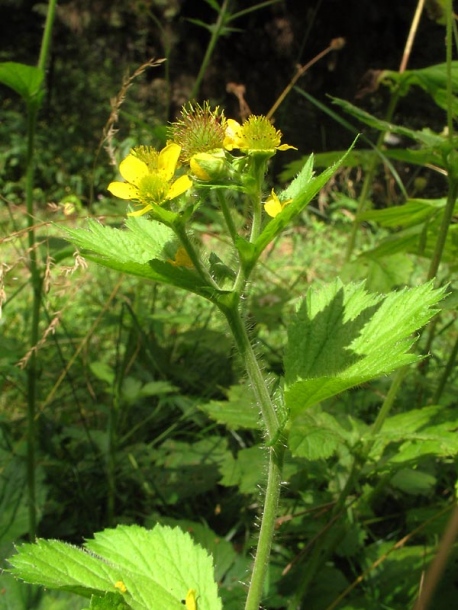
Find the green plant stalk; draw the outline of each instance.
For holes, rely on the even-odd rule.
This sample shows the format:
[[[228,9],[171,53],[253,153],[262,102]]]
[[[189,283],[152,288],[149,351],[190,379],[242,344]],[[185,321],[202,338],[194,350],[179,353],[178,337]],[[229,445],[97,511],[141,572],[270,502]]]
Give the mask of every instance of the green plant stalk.
[[[427,279],[430,280],[436,277],[442,256],[458,193],[458,181],[457,160],[452,157],[448,172],[448,181],[449,185],[446,206],[437,238],[435,248],[429,269]],[[454,133],[453,124],[453,102],[452,79],[452,6],[451,0],[448,0],[446,7],[447,24],[446,33],[446,48],[447,84],[447,114],[448,134],[449,142],[453,147],[453,137]],[[454,151],[450,154],[455,158]]]
[[[398,391],[408,371],[408,367],[403,367],[397,371],[387,394],[374,423],[371,430],[371,436],[374,437],[379,433],[392,407]]]
[[[28,244],[30,267],[30,280],[33,295],[32,312],[32,319],[30,333],[30,342],[32,351],[27,368],[27,475],[28,495],[29,537],[30,541],[35,541],[37,520],[36,507],[36,416],[37,394],[37,379],[38,373],[36,349],[39,337],[39,328],[43,278],[37,253],[33,197],[35,161],[35,135],[39,103],[34,100],[27,104],[27,137],[26,182],[25,193],[27,214]],[[38,63],[38,68],[45,70],[49,53],[57,0],[50,0],[47,14]]]
[[[198,95],[201,83],[204,76],[218,40],[225,23],[229,0],[224,0],[219,12],[217,20],[212,29],[211,37],[209,42],[197,76],[190,94],[190,100],[195,99]]]
[[[51,44],[51,39],[54,21],[56,12],[57,0],[49,0],[46,20],[44,30],[38,63],[38,68],[44,71],[46,68],[48,60]]]
[[[108,437],[107,458],[107,462],[106,466],[107,470],[107,522],[107,527],[112,527],[114,522],[115,502],[116,484],[115,475],[116,441],[116,430],[118,401],[116,396],[110,405],[109,410],[107,432]]]
[[[28,513],[29,523],[28,534],[31,542],[35,540],[37,519],[36,514],[36,481],[35,477],[36,465],[36,414],[37,392],[37,379],[38,373],[36,347],[38,343],[42,284],[42,278],[37,254],[34,221],[33,189],[34,181],[34,140],[36,125],[37,109],[29,106],[27,121],[27,151],[26,174],[26,188],[25,192],[26,200],[30,273],[30,280],[33,298],[32,303],[32,316],[30,332],[30,343],[32,351],[27,367],[27,475],[28,497]]]
[[[229,232],[231,238],[233,243],[235,243],[238,237],[237,229],[236,228],[229,208],[226,200],[223,193],[217,188],[217,194],[218,202],[221,207],[225,222]]]
[[[262,206],[261,202],[262,198],[262,186],[267,166],[267,159],[254,156],[252,159],[254,184],[253,191],[249,196],[250,206],[253,216],[250,238],[250,242],[255,242],[261,231],[262,221]]]
[[[202,262],[189,237],[184,226],[180,223],[176,223],[172,228],[179,239],[191,260],[196,270],[202,279],[214,289],[219,290],[219,288]]]
[[[440,379],[435,393],[433,399],[433,404],[437,404],[440,400],[447,381],[449,377],[455,369],[458,352],[458,338],[457,338],[446,365],[442,375]]]
[[[255,558],[248,593],[245,606],[245,610],[258,610],[263,596],[264,584],[267,572],[273,537],[274,535],[278,504],[280,498],[284,456],[285,448],[281,437],[274,446],[269,448],[269,462],[264,507]]]
[[[269,449],[269,461],[267,482],[262,519],[252,574],[245,606],[245,610],[258,610],[261,602],[275,527],[278,503],[280,495],[285,447],[283,436],[278,434],[280,428],[277,413],[271,398],[268,388],[252,346],[246,328],[239,311],[240,296],[238,294],[229,306],[217,304],[227,320],[237,347],[242,359],[255,395],[257,405],[261,411],[268,441],[272,441],[273,445]]]
[[[454,209],[458,193],[458,182],[449,173],[449,187],[445,209],[438,235],[437,236],[435,248],[428,272],[427,279],[430,280],[436,277],[437,273],[442,257],[446,242],[446,240]]]

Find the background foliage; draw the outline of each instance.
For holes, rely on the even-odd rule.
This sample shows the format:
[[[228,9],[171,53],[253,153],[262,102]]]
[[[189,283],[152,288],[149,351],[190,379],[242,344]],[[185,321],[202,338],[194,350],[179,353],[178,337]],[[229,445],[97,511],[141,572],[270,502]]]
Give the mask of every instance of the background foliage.
[[[60,4],[54,32],[45,103],[38,119],[34,200],[37,250],[46,267],[38,352],[38,410],[37,499],[39,536],[80,544],[93,533],[118,524],[177,524],[215,555],[217,580],[225,609],[240,608],[260,509],[258,491],[265,479],[261,435],[249,388],[218,314],[207,301],[164,285],[139,281],[84,262],[64,240],[60,227],[80,228],[89,214],[116,228],[122,224],[126,206],[108,197],[106,187],[116,172],[100,142],[111,110],[109,100],[119,93],[126,70],[131,73],[151,57],[168,59],[161,67],[144,70],[127,92],[111,143],[117,161],[135,144],[164,145],[166,125],[191,96],[217,14],[212,1],[186,2],[78,0]],[[284,333],[295,307],[309,284],[364,278],[370,290],[378,293],[418,283],[428,277],[434,242],[450,190],[445,173],[451,168],[437,152],[447,112],[430,91],[410,82],[388,121],[400,127],[377,144],[391,97],[389,87],[368,87],[368,69],[397,72],[416,2],[302,2],[290,0],[243,13],[223,30],[197,93],[238,119],[243,106],[228,83],[245,85],[245,100],[255,114],[267,113],[293,75],[297,63],[304,64],[340,35],[347,44],[308,71],[275,115],[276,125],[303,156],[316,151],[318,166],[328,167],[352,141],[356,130],[364,132],[356,150],[307,212],[263,255],[249,298],[251,330],[268,376],[275,380],[283,371]],[[419,338],[417,351],[430,357],[415,365],[403,381],[394,408],[361,468],[344,518],[335,524],[324,567],[307,592],[307,609],[410,608],[417,596],[422,575],[445,528],[456,490],[456,375],[452,356],[456,350],[454,277],[457,239],[452,225],[437,282],[449,285],[450,296],[442,315]],[[31,291],[29,285],[27,226],[24,204],[26,140],[26,119],[18,96],[1,86],[0,156],[2,317],[0,351],[0,558],[12,554],[12,545],[27,535],[26,405],[27,379],[23,365],[30,356]],[[286,464],[285,487],[265,601],[268,608],[291,608],[301,600],[304,558],[329,525],[329,515],[349,477],[358,445],[375,419],[392,380],[386,376],[321,403],[295,422],[297,443]],[[2,45],[0,60],[35,64],[47,5],[22,0],[1,5]],[[36,609],[85,608],[84,600],[27,586],[3,574],[0,608]],[[431,2],[421,21],[408,67],[413,70],[444,63],[444,27]],[[456,600],[456,552],[453,548],[432,608],[451,607]],[[271,186],[285,185],[297,171],[298,153],[288,151],[272,165]],[[219,253],[217,215],[210,209],[199,217],[198,238]],[[372,172],[369,204],[352,225],[366,174]],[[343,104],[332,107],[328,95],[348,100],[375,117],[370,120]],[[347,256],[352,227],[358,226],[356,249]],[[370,140],[384,154],[376,169]],[[232,3],[233,12],[255,7],[255,3]]]

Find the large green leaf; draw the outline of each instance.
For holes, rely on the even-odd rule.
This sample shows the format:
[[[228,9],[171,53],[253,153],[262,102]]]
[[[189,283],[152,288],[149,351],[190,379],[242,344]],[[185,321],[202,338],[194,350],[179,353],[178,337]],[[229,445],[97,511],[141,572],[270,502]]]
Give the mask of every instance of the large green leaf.
[[[202,548],[194,543],[189,535],[180,529],[157,525],[151,530],[136,526],[121,526],[95,534],[94,539],[86,542],[83,549],[62,542],[41,540],[34,544],[26,544],[19,547],[18,553],[10,559],[13,574],[29,583],[40,584],[48,588],[71,591],[86,596],[103,597],[108,592],[134,610],[150,610],[155,607],[164,610],[183,610],[182,601],[190,589],[194,589],[198,598],[199,610],[219,610],[221,605],[213,575],[212,559]]]
[[[153,259],[170,259],[171,253],[167,256],[167,247],[177,242],[172,230],[160,223],[142,218],[130,218],[126,219],[127,230],[105,226],[93,219],[88,219],[88,229],[77,229],[63,228],[70,241],[80,248],[122,263],[132,262],[142,264],[146,263]]]
[[[402,73],[386,70],[382,72],[379,78],[379,83],[388,85],[395,84],[400,95],[406,95],[412,86],[418,86],[431,95],[437,105],[446,110],[447,108],[447,89],[450,83],[452,92],[452,110],[455,115],[458,114],[458,72],[458,61],[453,61],[450,66],[451,70],[449,75],[446,63],[429,66],[425,68],[413,70],[406,70]]]
[[[444,289],[435,290],[431,283],[382,296],[369,295],[361,284],[344,285],[337,279],[335,282],[318,289],[310,288],[297,313],[288,328],[288,344],[285,356],[285,402],[292,415],[297,415],[312,405],[352,387],[416,361],[420,358],[409,351],[415,340],[412,334],[426,323],[438,311],[432,307],[443,297]]]
[[[131,217],[126,222],[127,229],[120,229],[102,225],[93,219],[88,219],[88,229],[63,229],[68,236],[68,240],[81,249],[83,254],[86,258],[106,267],[128,274],[163,283],[180,287],[205,297],[210,295],[209,289],[194,271],[185,267],[179,267],[170,262],[178,245],[173,231],[161,223],[140,217],[136,218]]]
[[[0,62],[0,82],[9,87],[19,94],[28,104],[39,106],[43,96],[43,90],[42,85],[44,77],[44,71],[36,67],[14,62]]]

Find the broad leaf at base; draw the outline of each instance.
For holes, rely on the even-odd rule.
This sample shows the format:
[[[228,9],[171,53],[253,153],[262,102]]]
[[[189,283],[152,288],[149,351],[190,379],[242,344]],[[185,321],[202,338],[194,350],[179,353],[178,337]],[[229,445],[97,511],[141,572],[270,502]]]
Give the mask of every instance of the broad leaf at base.
[[[40,584],[48,588],[69,591],[88,597],[92,596],[103,598],[107,592],[133,610],[149,610],[156,608],[163,610],[183,610],[182,601],[191,589],[196,591],[199,610],[221,610],[221,602],[217,593],[217,586],[214,580],[212,559],[203,548],[194,543],[189,534],[179,529],[158,525],[151,530],[137,526],[119,526],[115,529],[108,529],[96,534],[93,540],[86,542],[83,549],[58,541],[39,540],[36,544],[24,544],[10,560],[13,575],[33,584]]]

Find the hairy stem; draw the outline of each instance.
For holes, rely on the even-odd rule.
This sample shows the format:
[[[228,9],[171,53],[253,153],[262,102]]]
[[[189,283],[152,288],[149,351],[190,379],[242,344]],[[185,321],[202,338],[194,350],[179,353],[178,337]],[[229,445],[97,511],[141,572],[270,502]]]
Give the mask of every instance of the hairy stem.
[[[238,296],[229,307],[220,307],[227,320],[239,352],[243,360],[256,400],[256,405],[261,411],[267,438],[273,444],[268,448],[269,458],[267,484],[265,493],[264,508],[255,559],[246,602],[245,610],[258,610],[261,602],[264,584],[267,571],[274,532],[278,503],[280,495],[284,453],[285,449],[283,436],[279,434],[280,428],[278,416],[263,375],[238,308],[240,299]]]

